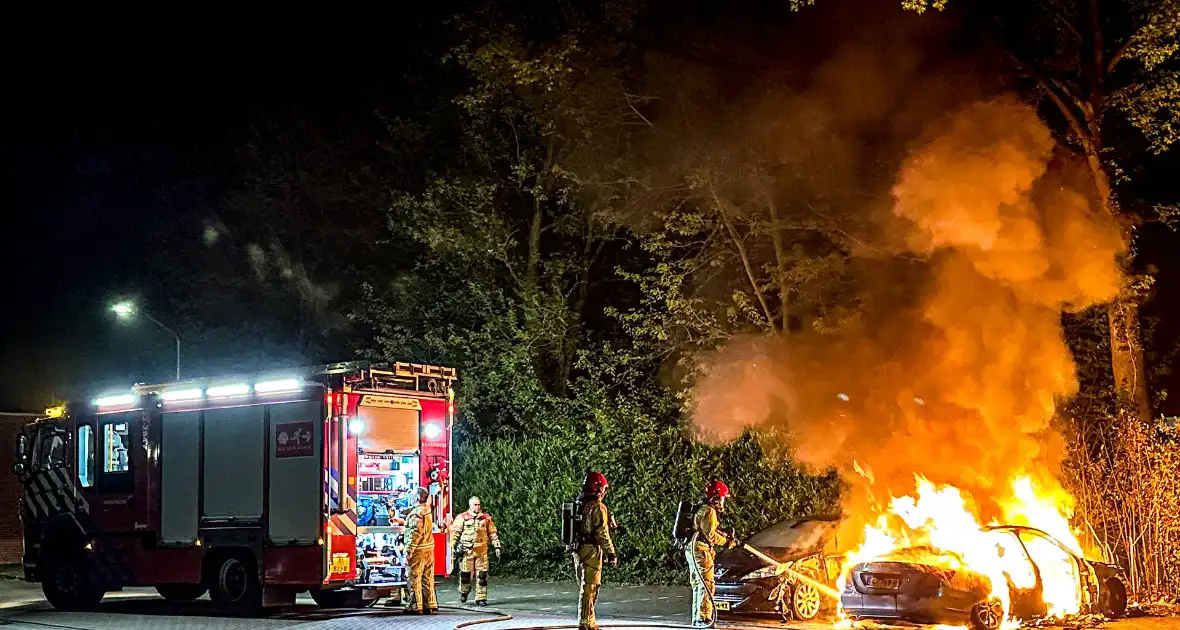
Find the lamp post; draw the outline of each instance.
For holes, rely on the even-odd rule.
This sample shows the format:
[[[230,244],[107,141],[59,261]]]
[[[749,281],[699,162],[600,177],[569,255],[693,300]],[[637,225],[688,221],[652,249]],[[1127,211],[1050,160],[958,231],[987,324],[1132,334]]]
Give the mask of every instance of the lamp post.
[[[180,357],[181,347],[179,335],[172,329],[166,326],[147,312],[137,309],[134,302],[126,301],[115,303],[110,309],[121,319],[129,319],[137,314],[141,314],[154,324],[174,337],[176,349],[176,366],[175,368],[176,380],[180,381]]]

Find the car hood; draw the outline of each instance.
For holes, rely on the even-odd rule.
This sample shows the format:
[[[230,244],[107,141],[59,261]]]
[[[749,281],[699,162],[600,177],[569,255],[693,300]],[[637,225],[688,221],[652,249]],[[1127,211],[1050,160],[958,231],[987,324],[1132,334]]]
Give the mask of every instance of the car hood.
[[[737,581],[754,571],[768,566],[766,562],[741,547],[737,547],[720,552],[715,559],[716,572],[719,578],[731,581]],[[816,553],[821,549],[817,548],[802,550],[767,547],[758,550],[780,562],[788,562],[800,560]]]

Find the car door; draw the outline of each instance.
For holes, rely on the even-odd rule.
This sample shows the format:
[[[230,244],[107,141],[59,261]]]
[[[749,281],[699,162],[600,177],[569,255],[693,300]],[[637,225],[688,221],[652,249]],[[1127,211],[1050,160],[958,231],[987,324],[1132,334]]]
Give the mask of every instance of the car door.
[[[992,534],[995,538],[998,553],[1009,581],[1010,597],[1011,604],[1009,614],[1021,619],[1034,618],[1045,615],[1046,609],[1043,601],[1041,584],[1035,563],[1031,559],[1020,539],[1013,532],[1006,530],[994,530]]]
[[[1042,590],[1043,602],[1047,613],[1072,613],[1078,610],[1080,598],[1080,580],[1081,572],[1076,556],[1062,547],[1055,541],[1034,531],[1020,531],[1020,539],[1036,567]]]

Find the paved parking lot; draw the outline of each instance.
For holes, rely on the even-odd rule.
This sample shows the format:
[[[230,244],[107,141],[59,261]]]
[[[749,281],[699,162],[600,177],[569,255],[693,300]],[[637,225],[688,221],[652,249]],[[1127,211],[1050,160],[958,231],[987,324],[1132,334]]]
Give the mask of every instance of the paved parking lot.
[[[187,630],[221,629],[226,630],[319,630],[389,628],[415,630],[493,630],[516,630],[546,626],[576,626],[577,588],[572,582],[534,582],[492,583],[489,608],[461,604],[453,580],[439,585],[440,614],[433,616],[404,616],[400,610],[378,606],[367,610],[321,610],[306,596],[301,596],[296,607],[258,619],[237,619],[218,616],[207,599],[183,605],[170,604],[157,597],[153,589],[132,589],[108,595],[97,613],[69,613],[54,611],[42,599],[39,587],[14,580],[0,580],[0,630],[150,630],[154,629]],[[691,593],[684,587],[644,587],[604,585],[598,606],[599,622],[605,627],[656,628],[672,626],[685,627]],[[730,630],[753,628],[760,630],[832,630],[832,623],[784,624],[771,620],[726,620],[722,625]],[[1104,630],[1180,630],[1180,618],[1139,618],[1104,624]]]

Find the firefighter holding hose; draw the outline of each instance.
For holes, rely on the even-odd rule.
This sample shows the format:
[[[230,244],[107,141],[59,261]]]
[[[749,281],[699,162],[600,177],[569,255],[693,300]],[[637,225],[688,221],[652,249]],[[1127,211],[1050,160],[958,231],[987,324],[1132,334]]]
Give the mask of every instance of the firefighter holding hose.
[[[434,581],[434,547],[432,511],[428,504],[430,497],[428,489],[420,486],[416,493],[417,505],[408,513],[404,534],[408,552],[408,578],[410,590],[410,600],[405,610],[406,614],[435,614],[438,610]]]
[[[714,607],[715,577],[714,572],[715,546],[733,547],[738,543],[733,536],[720,529],[719,514],[725,510],[725,502],[730,494],[728,487],[724,482],[714,479],[707,484],[705,490],[705,499],[695,513],[693,520],[693,534],[691,543],[686,550],[686,559],[689,566],[690,577],[693,593],[693,625],[699,627],[713,626],[714,621]]]
[[[587,472],[582,491],[575,501],[575,509],[581,518],[577,536],[577,546],[574,556],[575,571],[580,587],[579,609],[579,630],[596,630],[595,605],[602,578],[603,564],[617,565],[617,558],[610,532],[613,521],[603,501],[608,485],[605,475],[596,471]]]
[[[461,558],[459,563],[460,595],[461,602],[466,602],[472,589],[472,581],[476,583],[475,605],[486,606],[489,562],[489,543],[498,560],[501,554],[501,545],[496,526],[490,515],[482,510],[481,499],[477,496],[472,496],[469,500],[469,510],[458,515],[450,526],[451,542],[455,558]]]

